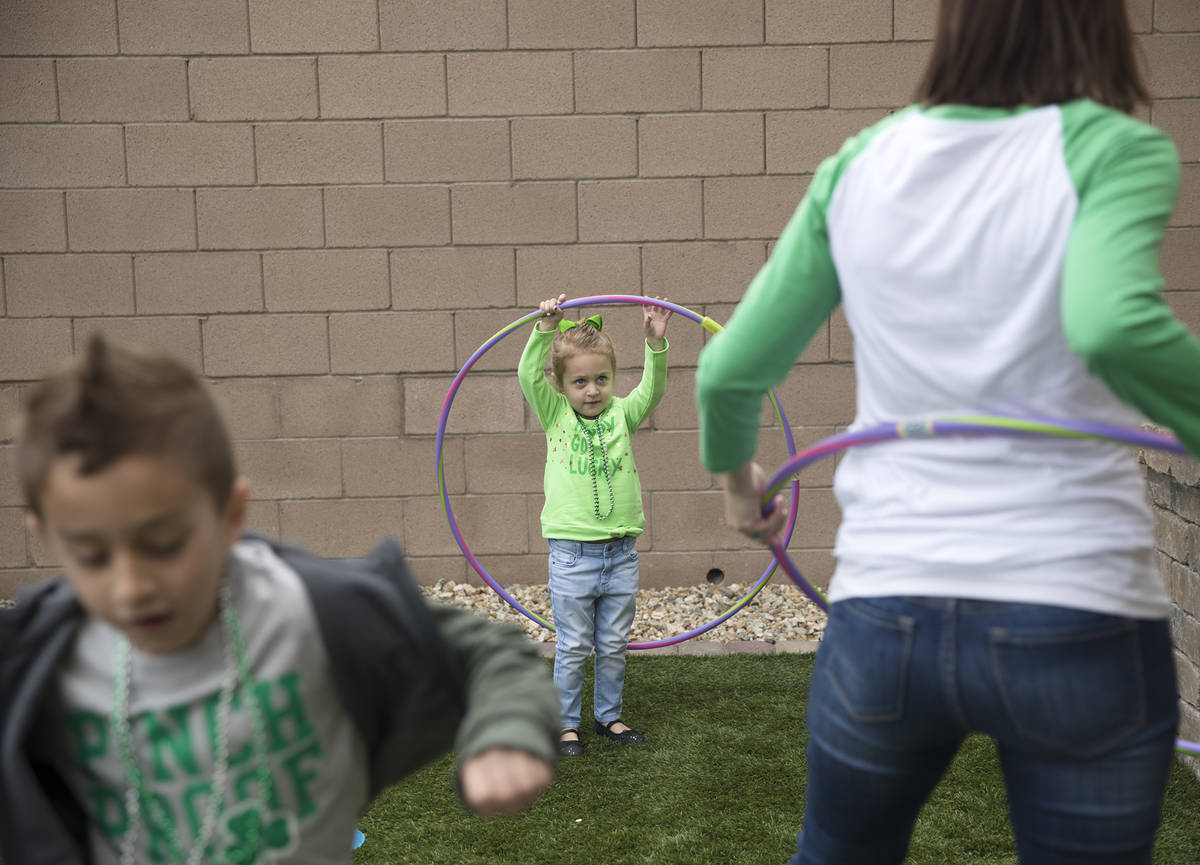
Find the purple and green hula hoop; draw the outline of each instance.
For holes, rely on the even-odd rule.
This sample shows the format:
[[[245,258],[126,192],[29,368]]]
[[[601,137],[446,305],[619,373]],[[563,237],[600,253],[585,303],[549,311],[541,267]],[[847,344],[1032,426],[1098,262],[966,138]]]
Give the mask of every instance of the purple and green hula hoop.
[[[1188,453],[1175,437],[1154,432],[1080,421],[981,415],[961,415],[888,423],[831,436],[790,457],[769,479],[763,499],[764,509],[779,490],[790,481],[795,485],[795,476],[804,468],[826,457],[850,448],[905,438],[926,438],[942,436],[988,436],[992,435],[1043,436],[1097,440],[1184,454]],[[823,609],[828,611],[828,605],[821,593],[802,575],[786,552],[787,540],[771,545],[776,561],[793,582]],[[1177,738],[1176,749],[1182,752],[1200,755],[1200,744]]]
[[[541,316],[541,312],[536,310],[510,323],[487,340],[470,356],[453,381],[446,396],[437,429],[435,456],[439,489],[445,514],[454,539],[471,566],[484,582],[517,611],[543,627],[555,632],[553,624],[522,605],[490,575],[468,546],[456,521],[446,488],[443,466],[443,444],[447,422],[454,397],[462,381],[479,358],[505,337]],[[776,564],[774,558],[746,594],[714,620],[683,633],[658,640],[628,643],[630,650],[645,650],[673,645],[700,635],[720,625],[748,604],[766,584],[774,572]],[[721,329],[721,325],[709,318],[677,304],[662,299],[631,295],[604,295],[578,298],[566,301],[561,305],[563,309],[606,304],[644,304],[665,308],[692,320],[714,333]],[[789,421],[772,392],[770,398],[780,425],[784,433],[789,455],[795,455],[796,451]],[[794,529],[796,517],[793,507],[783,542],[786,546]],[[792,483],[793,498],[798,484]]]
[[[808,466],[828,456],[855,447],[906,438],[927,438],[945,436],[1042,436],[1098,440],[1183,454],[1188,453],[1174,436],[1083,421],[982,415],[961,415],[887,423],[831,436],[797,453],[789,422],[773,391],[769,395],[786,440],[789,458],[769,479],[763,499],[764,509],[789,481],[794,501],[798,485],[795,477]],[[554,632],[554,625],[524,607],[487,572],[466,543],[456,522],[446,489],[443,467],[443,445],[448,416],[456,393],[463,379],[480,357],[502,339],[541,316],[540,311],[534,311],[507,325],[482,344],[468,359],[450,385],[438,423],[435,454],[439,490],[450,529],[463,554],[479,576],[513,608],[540,625]],[[713,621],[678,635],[659,640],[628,644],[628,649],[637,650],[669,646],[708,632],[746,606],[768,582],[778,564],[795,585],[822,610],[829,611],[824,594],[803,576],[786,551],[798,515],[792,507],[783,538],[770,546],[775,559],[744,596]],[[708,317],[666,300],[632,295],[605,295],[573,299],[562,303],[562,309],[605,304],[646,304],[666,308],[694,321],[715,334],[722,326]],[[1200,743],[1176,739],[1176,750],[1200,756]]]

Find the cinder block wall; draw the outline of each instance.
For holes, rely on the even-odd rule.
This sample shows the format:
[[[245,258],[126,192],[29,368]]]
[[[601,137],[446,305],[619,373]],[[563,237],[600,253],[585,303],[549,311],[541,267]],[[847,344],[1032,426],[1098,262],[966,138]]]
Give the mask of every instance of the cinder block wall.
[[[932,37],[934,0],[41,0],[0,0],[0,422],[6,428],[29,384],[96,332],[171,349],[211,380],[228,413],[243,468],[255,486],[252,526],[334,556],[359,555],[384,532],[401,537],[423,581],[471,577],[443,519],[433,459],[435,426],[452,376],[478,345],[550,294],[658,294],[724,321],[800,198],[818,162],[848,135],[908,102]],[[522,333],[500,342],[466,378],[453,407],[445,449],[445,483],[467,540],[494,575],[505,581],[541,581],[546,571],[540,531],[542,439],[514,380]],[[643,580],[648,584],[693,583],[717,566],[733,581],[757,576],[766,559],[722,526],[720,495],[698,463],[691,381],[705,332],[685,319],[674,321],[668,395],[635,445],[646,492]],[[1195,0],[1130,0],[1157,103],[1145,116],[1173,134],[1185,161],[1182,197],[1162,256],[1173,305],[1197,328],[1200,324],[1200,20]],[[839,316],[820,332],[779,394],[803,446],[851,421],[854,401],[850,338]],[[0,440],[0,597],[55,565],[23,525],[10,442]],[[830,491],[831,465],[804,472],[793,551],[809,574],[824,582],[838,514]],[[623,369],[617,387],[632,387],[640,362],[639,313],[627,306],[605,306]],[[786,455],[781,435],[764,412],[764,464],[776,467]]]

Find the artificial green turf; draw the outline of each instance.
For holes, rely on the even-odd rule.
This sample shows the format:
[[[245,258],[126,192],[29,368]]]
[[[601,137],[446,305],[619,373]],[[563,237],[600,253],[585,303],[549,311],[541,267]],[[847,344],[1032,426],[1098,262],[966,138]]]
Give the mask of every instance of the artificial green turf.
[[[444,757],[380,797],[359,824],[368,839],[354,856],[354,865],[525,865],[592,865],[681,865],[785,863],[793,852],[803,808],[805,759],[803,715],[813,658],[798,655],[697,657],[630,656],[625,693],[626,719],[647,732],[647,745],[627,749],[583,731],[588,750],[583,757],[562,762],[554,785],[519,819],[480,819],[465,814],[450,787],[451,758]],[[977,865],[1016,862],[995,749],[987,739],[970,738],[918,819],[908,862]],[[1194,865],[1200,856],[1200,783],[1183,766],[1174,766],[1154,863]],[[584,718],[590,717],[590,680],[585,686]]]

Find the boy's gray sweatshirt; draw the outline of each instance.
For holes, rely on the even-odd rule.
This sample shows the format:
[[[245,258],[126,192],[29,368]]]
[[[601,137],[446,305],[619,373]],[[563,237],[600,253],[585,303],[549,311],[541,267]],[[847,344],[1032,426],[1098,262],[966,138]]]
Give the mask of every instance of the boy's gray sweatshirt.
[[[459,763],[494,746],[528,751],[554,765],[558,722],[557,696],[543,661],[517,628],[485,621],[463,609],[427,604],[411,577],[398,544],[387,538],[362,560],[326,560],[295,547],[271,542],[272,551],[296,572],[309,593],[342,703],[367,745],[370,797],[452,747]],[[36,585],[22,594],[15,608],[0,611],[0,850],[9,865],[83,865],[89,861],[82,808],[53,770],[38,761],[31,746],[33,730],[54,684],[57,668],[86,615],[65,579]]]

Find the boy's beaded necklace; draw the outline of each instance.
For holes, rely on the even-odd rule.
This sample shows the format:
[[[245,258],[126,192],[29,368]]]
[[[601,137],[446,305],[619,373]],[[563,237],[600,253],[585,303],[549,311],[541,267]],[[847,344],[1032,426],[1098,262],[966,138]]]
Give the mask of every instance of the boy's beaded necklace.
[[[598,480],[598,472],[595,462],[595,457],[591,434],[592,430],[580,415],[576,414],[577,421],[583,429],[588,451],[588,469],[592,480],[593,494],[593,508],[596,518],[600,520],[607,519],[612,513],[615,507],[615,496],[601,421],[604,411],[596,416],[596,433],[600,448],[603,471],[608,487],[610,500],[607,512],[600,514],[600,500]]]
[[[246,648],[232,597],[229,581],[225,579],[220,590],[220,616],[222,624],[225,679],[218,699],[216,745],[210,798],[196,843],[186,857],[158,798],[152,795],[133,754],[129,704],[133,659],[128,637],[121,636],[118,643],[113,698],[110,721],[125,777],[126,830],[122,839],[121,865],[136,865],[135,847],[141,821],[141,803],[144,798],[150,808],[150,819],[168,839],[173,862],[199,865],[213,837],[224,803],[229,767],[229,719],[235,692],[241,693],[243,705],[250,706],[253,731],[252,749],[255,757],[259,784],[258,799],[259,813],[264,816],[273,782],[266,761],[266,742],[265,725],[259,705],[248,689],[250,674]],[[258,822],[251,849],[258,850],[262,823]]]

